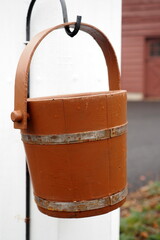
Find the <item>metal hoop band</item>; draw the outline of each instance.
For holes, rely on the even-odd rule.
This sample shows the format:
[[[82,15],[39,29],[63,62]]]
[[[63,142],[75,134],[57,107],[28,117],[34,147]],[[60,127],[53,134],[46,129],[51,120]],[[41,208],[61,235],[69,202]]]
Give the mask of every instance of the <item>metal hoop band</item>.
[[[128,191],[127,186],[126,188],[119,192],[109,196],[102,198],[93,200],[66,202],[58,202],[46,200],[37,196],[35,196],[35,202],[36,202],[38,206],[51,211],[57,211],[72,212],[85,211],[98,209],[114,205],[120,202],[125,199],[128,193]]]
[[[108,139],[110,138],[119,136],[127,132],[127,122],[126,124],[112,128],[94,131],[83,132],[67,134],[49,135],[36,135],[26,134],[22,134],[22,141],[29,144],[44,145],[66,144],[80,143],[85,142],[96,141]]]

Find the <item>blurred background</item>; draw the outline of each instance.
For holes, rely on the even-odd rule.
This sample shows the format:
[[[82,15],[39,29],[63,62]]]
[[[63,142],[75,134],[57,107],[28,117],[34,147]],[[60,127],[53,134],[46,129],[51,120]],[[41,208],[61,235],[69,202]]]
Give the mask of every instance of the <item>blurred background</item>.
[[[128,108],[129,132],[128,145],[129,149],[128,156],[128,166],[129,186],[131,190],[136,188],[151,180],[159,180],[160,174],[160,146],[159,142],[160,138],[160,102],[159,104],[160,96],[160,0],[123,0],[122,15],[122,88],[128,90]]]
[[[122,3],[122,88],[128,90],[128,119],[129,123],[128,140],[128,173],[129,195],[128,200],[122,209],[121,213],[122,217],[121,222],[121,240],[139,240],[144,239],[153,240],[160,239],[160,206],[159,202],[160,196],[160,100],[160,15],[160,0],[123,0]]]

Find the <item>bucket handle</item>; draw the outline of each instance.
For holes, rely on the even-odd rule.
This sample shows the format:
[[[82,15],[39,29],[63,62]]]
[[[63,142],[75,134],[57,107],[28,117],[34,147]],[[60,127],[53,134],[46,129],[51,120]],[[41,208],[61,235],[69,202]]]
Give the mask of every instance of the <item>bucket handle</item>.
[[[67,23],[56,26],[45,30],[39,33],[34,37],[32,39],[25,48],[19,60],[16,73],[15,86],[15,105],[14,110],[11,114],[11,118],[14,123],[14,128],[19,129],[27,129],[27,120],[28,116],[27,111],[27,106],[28,84],[28,79],[30,64],[34,53],[36,49],[43,39],[51,32],[57,29],[63,28],[67,26],[74,28],[76,22],[70,22],[72,23]],[[120,90],[120,77],[118,65],[116,56],[113,48],[111,44],[105,35],[98,29],[91,25],[86,24],[81,22],[80,30],[84,31],[92,36],[101,48],[105,58],[108,68],[109,86],[110,90]]]

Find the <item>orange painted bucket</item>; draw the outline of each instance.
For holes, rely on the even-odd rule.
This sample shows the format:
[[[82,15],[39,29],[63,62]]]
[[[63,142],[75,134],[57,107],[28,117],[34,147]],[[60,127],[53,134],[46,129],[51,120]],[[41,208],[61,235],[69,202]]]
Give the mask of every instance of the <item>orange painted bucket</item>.
[[[50,216],[64,218],[76,218],[93,216],[109,212],[121,206],[125,200],[127,194],[126,179],[126,135],[127,131],[126,102],[127,102],[126,91],[120,89],[120,76],[116,57],[113,48],[105,35],[99,29],[87,24],[81,23],[81,30],[91,35],[99,45],[103,52],[108,68],[109,82],[110,90],[105,92],[88,93],[37,98],[27,98],[28,80],[29,67],[33,54],[40,43],[50,32],[68,25],[73,25],[76,23],[68,23],[45,30],[34,37],[25,48],[20,58],[16,74],[15,93],[15,109],[10,116],[14,122],[14,127],[21,130],[21,134],[27,157],[27,161],[34,191],[35,200],[38,207],[41,212]]]

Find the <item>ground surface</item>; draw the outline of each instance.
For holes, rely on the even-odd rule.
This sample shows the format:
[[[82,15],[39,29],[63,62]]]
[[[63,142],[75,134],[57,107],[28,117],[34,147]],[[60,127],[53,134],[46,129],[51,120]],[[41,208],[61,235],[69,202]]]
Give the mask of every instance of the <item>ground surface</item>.
[[[133,191],[140,187],[144,185],[150,180],[160,180],[160,102],[128,102],[128,119],[129,123],[128,136],[128,177],[129,187],[130,191]]]
[[[135,192],[130,193],[128,196],[127,200],[121,209],[121,231],[120,240],[160,240],[160,182],[152,182],[147,185],[142,187]]]

